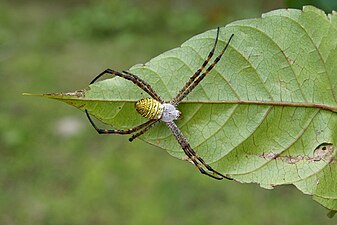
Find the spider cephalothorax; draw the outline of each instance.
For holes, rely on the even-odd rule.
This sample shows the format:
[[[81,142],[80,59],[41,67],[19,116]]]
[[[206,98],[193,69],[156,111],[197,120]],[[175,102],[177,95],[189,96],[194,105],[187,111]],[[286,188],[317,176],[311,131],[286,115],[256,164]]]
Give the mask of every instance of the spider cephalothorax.
[[[111,130],[98,128],[92,120],[87,110],[85,110],[87,116],[90,122],[99,134],[130,134],[134,133],[129,140],[132,141],[147,131],[161,121],[164,122],[171,131],[187,156],[189,161],[193,163],[198,168],[201,173],[216,179],[231,179],[215,170],[202,159],[193,149],[174,121],[180,117],[181,112],[176,108],[180,103],[204,78],[214,67],[220,60],[228,46],[233,36],[233,33],[219,55],[214,60],[205,70],[206,67],[213,55],[216,47],[220,30],[218,28],[214,45],[203,64],[201,66],[190,78],[176,96],[169,102],[164,102],[160,95],[155,92],[149,84],[137,76],[126,71],[120,72],[109,69],[105,70],[92,80],[90,84],[94,83],[98,79],[106,73],[124,78],[131,81],[151,96],[150,98],[141,99],[135,103],[135,107],[138,113],[149,120],[149,121],[127,130]]]

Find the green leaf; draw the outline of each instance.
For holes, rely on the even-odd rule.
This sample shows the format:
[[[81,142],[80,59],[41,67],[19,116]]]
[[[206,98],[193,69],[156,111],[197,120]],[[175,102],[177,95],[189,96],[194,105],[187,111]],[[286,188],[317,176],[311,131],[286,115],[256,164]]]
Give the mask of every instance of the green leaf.
[[[307,5],[303,10],[283,9],[263,14],[262,18],[237,21],[221,28],[219,40],[215,55],[224,47],[230,35],[235,34],[232,42],[220,61],[201,83],[178,107],[184,116],[177,124],[192,146],[202,158],[214,168],[240,182],[250,183],[255,182],[266,188],[271,188],[276,185],[293,184],[304,193],[312,195],[314,199],[329,209],[337,210],[337,162],[336,158],[337,128],[337,20],[336,12],[328,15],[316,8]],[[147,121],[134,110],[134,102],[148,95],[130,82],[118,77],[93,83],[89,89],[71,93],[47,94],[43,96],[60,100],[82,110],[86,109],[101,121],[118,129],[130,128]],[[179,47],[166,52],[141,65],[137,65],[128,70],[146,81],[167,101],[173,98],[189,78],[201,65],[214,44],[216,33],[216,28],[193,37]],[[177,158],[184,159],[185,155],[166,125],[161,123],[140,138],[145,141],[164,149]]]

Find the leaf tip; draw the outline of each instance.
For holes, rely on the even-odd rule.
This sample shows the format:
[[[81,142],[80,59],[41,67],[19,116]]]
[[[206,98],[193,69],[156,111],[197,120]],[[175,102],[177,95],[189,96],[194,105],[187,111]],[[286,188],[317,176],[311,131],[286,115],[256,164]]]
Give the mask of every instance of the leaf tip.
[[[43,96],[43,94],[27,93],[23,92],[25,93],[22,93],[22,96]]]
[[[83,90],[79,90],[74,92],[69,92],[51,93],[42,94],[28,93],[22,93],[23,96],[32,96],[45,97],[55,99],[59,99],[74,98],[84,98],[85,96],[85,91]]]
[[[79,91],[69,92],[54,93],[50,93],[44,94],[42,95],[50,98],[74,98],[72,97],[79,98],[84,98],[85,96],[85,91],[83,90],[77,90]]]

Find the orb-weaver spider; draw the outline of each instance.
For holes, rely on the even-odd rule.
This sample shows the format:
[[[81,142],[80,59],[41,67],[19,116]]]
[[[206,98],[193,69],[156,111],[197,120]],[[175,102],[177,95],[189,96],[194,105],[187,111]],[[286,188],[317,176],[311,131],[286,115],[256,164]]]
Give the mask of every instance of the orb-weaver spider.
[[[149,84],[137,76],[126,71],[121,73],[110,69],[105,70],[92,80],[90,84],[94,83],[98,79],[105,74],[115,75],[131,81],[151,96],[150,98],[141,99],[135,103],[135,107],[138,113],[144,117],[149,119],[149,121],[135,127],[125,130],[115,130],[101,129],[97,127],[89,115],[87,109],[85,112],[91,124],[99,134],[130,134],[134,133],[128,141],[132,141],[149,130],[161,121],[165,122],[168,127],[171,131],[187,156],[189,161],[193,163],[198,168],[201,173],[216,179],[220,180],[224,178],[231,180],[232,179],[216,171],[201,158],[192,148],[189,143],[173,120],[177,120],[180,116],[180,111],[176,108],[183,99],[195,88],[214,67],[219,61],[226,50],[234,34],[231,35],[227,43],[220,53],[215,59],[212,64],[207,67],[205,71],[204,70],[214,53],[218,40],[220,30],[218,28],[214,45],[203,64],[201,66],[190,78],[176,96],[169,102],[165,102],[160,95],[155,92]]]

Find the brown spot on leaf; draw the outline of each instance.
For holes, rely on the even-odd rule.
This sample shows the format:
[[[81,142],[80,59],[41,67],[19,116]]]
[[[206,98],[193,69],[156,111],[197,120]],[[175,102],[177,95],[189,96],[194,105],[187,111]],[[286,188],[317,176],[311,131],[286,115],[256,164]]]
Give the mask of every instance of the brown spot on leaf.
[[[45,96],[55,97],[62,96],[71,97],[84,98],[85,96],[85,90],[77,90],[79,91],[71,92],[66,92],[54,93],[42,94]]]
[[[295,62],[296,61],[290,58],[291,57],[286,57],[288,62],[289,62],[290,65],[293,65]]]
[[[287,163],[292,164],[294,164],[304,160],[311,162],[315,162],[323,160],[325,161],[329,161],[331,163],[337,163],[337,157],[336,159],[333,155],[334,151],[335,150],[333,145],[329,143],[323,143],[316,147],[316,148],[313,153],[313,156],[299,155],[289,156],[291,155],[283,155],[276,153],[271,152],[267,153],[263,153],[263,154],[259,156],[267,160],[280,160]]]
[[[333,155],[334,147],[331,143],[323,143],[316,147],[316,149],[314,151],[314,157],[315,161],[326,160],[331,160]]]
[[[78,91],[66,93],[62,93],[62,95],[67,96],[75,96],[79,98],[84,98],[85,96],[85,91],[83,90],[78,90]]]

